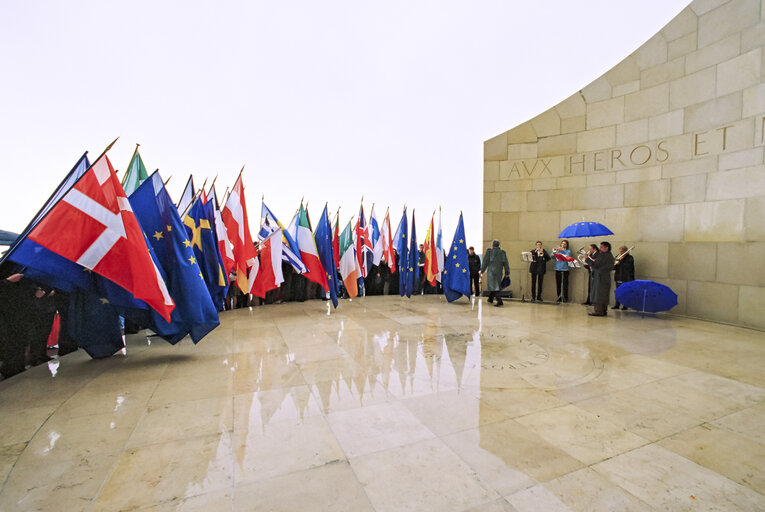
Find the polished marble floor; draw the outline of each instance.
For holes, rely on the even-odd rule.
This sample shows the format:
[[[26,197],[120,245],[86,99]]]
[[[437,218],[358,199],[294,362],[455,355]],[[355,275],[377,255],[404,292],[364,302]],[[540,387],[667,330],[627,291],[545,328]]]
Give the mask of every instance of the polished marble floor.
[[[487,307],[486,302],[448,304],[438,295],[412,298],[372,297],[346,302],[330,313],[325,302],[291,303],[223,313],[221,326],[195,347],[187,340],[174,347],[141,335],[128,336],[125,353],[96,362],[77,352],[0,383],[0,511],[121,511],[455,511],[765,510],[765,333],[688,319],[617,312],[606,318],[588,317],[584,306],[507,303],[504,308]]]

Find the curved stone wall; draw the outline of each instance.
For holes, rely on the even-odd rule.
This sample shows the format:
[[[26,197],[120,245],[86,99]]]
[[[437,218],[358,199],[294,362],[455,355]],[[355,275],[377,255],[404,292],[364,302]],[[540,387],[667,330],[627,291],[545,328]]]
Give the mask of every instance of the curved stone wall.
[[[527,266],[520,261],[520,253],[541,239],[548,249],[558,242],[556,236],[566,225],[583,220],[603,221],[616,235],[608,238],[614,246],[633,245],[638,279],[650,279],[667,284],[679,294],[679,304],[672,313],[765,329],[765,16],[765,0],[695,0],[648,42],[612,69],[550,110],[484,143],[484,249],[492,239],[500,239],[511,260],[514,296],[527,295]],[[582,271],[573,271],[572,300],[583,301],[585,280]],[[543,291],[547,300],[556,296],[551,263]],[[600,240],[576,239],[570,241],[573,249]]]

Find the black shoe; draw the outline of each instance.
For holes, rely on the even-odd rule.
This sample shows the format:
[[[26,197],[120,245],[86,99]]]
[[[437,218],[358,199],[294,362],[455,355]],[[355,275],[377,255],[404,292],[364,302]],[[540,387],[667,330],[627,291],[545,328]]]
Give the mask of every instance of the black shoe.
[[[602,314],[596,313],[592,312],[594,313],[588,313],[589,316],[593,316],[600,317],[606,316],[606,314]]]
[[[619,306],[617,305],[613,306],[612,305],[611,309],[616,310],[620,309],[619,308]]]
[[[541,297],[537,297],[536,301],[539,302],[543,302],[543,299]]]
[[[489,303],[493,303],[494,301],[494,299],[493,298],[489,298],[488,301]]]
[[[499,303],[498,301],[498,303],[493,306],[496,307],[502,307],[503,305],[503,303]]]
[[[563,299],[560,297],[559,297],[556,302],[563,302]]]
[[[630,309],[625,306],[622,306],[621,310],[622,309],[623,310],[627,310]]]
[[[593,304],[589,301],[587,301],[580,304],[585,305],[587,305],[588,306]]]

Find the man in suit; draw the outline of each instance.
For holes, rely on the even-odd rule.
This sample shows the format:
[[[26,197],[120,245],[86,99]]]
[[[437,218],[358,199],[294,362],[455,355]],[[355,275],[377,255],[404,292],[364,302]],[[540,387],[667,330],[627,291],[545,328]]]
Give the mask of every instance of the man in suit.
[[[624,283],[635,280],[635,274],[634,259],[632,255],[627,253],[628,250],[626,246],[621,246],[619,249],[619,254],[616,258],[614,264],[614,280],[617,288]],[[617,299],[612,309],[617,309],[621,306],[623,310],[627,310],[628,308],[620,304]]]

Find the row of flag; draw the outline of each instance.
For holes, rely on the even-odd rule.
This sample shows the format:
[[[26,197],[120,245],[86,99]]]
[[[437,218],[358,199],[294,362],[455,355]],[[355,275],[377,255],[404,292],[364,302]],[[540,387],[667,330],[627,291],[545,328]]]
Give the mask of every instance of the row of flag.
[[[121,182],[107,156],[111,145],[91,165],[85,152],[2,259],[21,265],[26,276],[39,283],[71,293],[87,316],[120,315],[154,331],[173,345],[189,334],[195,344],[219,324],[218,314],[230,285],[260,297],[283,283],[282,262],[287,262],[298,273],[321,286],[337,308],[340,278],[350,299],[359,295],[359,285],[375,265],[387,265],[393,274],[398,272],[400,295],[410,297],[419,282],[419,252],[413,211],[409,230],[406,206],[394,234],[388,210],[380,225],[373,209],[367,220],[362,205],[354,225],[351,219],[341,232],[338,211],[332,224],[326,204],[315,230],[302,202],[290,223],[285,227],[263,201],[255,244],[250,231],[242,173],[220,203],[214,185],[196,191],[190,177],[179,202],[173,203],[157,170],[149,176],[137,147]],[[436,230],[434,211],[423,245],[425,279],[433,285],[440,281],[449,302],[470,293],[467,253],[462,214],[448,256],[442,243],[440,213]],[[77,341],[94,357],[106,357],[123,347],[116,339],[109,343],[97,339]],[[69,329],[83,334],[87,329]]]

